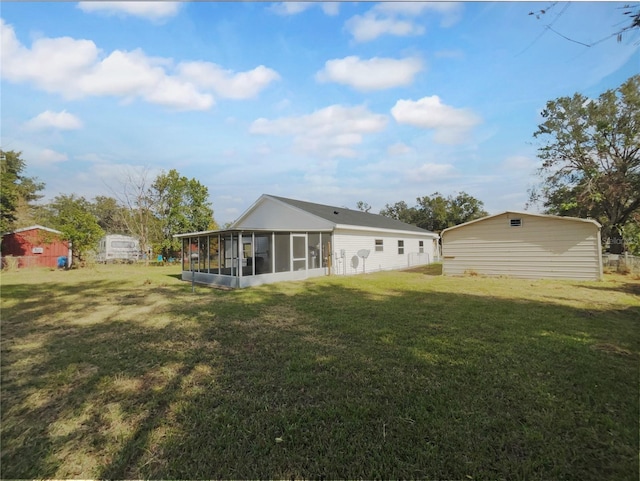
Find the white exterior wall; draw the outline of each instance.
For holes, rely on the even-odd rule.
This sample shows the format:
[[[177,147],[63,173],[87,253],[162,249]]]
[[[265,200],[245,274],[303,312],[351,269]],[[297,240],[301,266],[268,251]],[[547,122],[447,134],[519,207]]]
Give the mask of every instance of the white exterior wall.
[[[334,224],[326,220],[314,216],[272,199],[262,199],[233,224],[233,228],[251,230],[279,230],[302,231],[329,231],[333,228]]]
[[[517,213],[505,213],[442,232],[443,275],[462,275],[469,271],[485,275],[503,275],[520,278],[560,278],[580,280],[599,280],[602,276],[602,268],[599,226],[593,222]],[[511,218],[522,218],[522,227],[510,227]]]
[[[348,275],[387,270],[402,269],[431,263],[437,260],[437,245],[434,241],[436,237],[429,235],[413,234],[404,232],[391,233],[376,231],[368,231],[341,229],[334,230],[332,250],[333,254],[333,265],[332,273],[336,275]],[[363,259],[359,257],[357,269],[352,268],[352,257],[357,256],[357,252],[362,249],[366,249],[370,251],[363,268]],[[375,239],[383,239],[383,252],[375,251]],[[398,240],[404,240],[404,254],[398,254]],[[424,253],[419,253],[419,240],[424,242]],[[341,255],[344,249],[344,256]]]

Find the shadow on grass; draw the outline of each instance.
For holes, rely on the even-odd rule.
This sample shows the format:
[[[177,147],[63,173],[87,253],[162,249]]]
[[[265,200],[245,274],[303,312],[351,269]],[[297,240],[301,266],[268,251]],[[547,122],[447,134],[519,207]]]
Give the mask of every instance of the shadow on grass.
[[[637,475],[638,417],[638,307],[597,312],[586,320],[579,309],[539,302],[509,300],[465,294],[391,290],[384,295],[338,283],[281,284],[230,292],[199,289],[194,297],[182,287],[133,288],[106,282],[83,286],[3,286],[3,297],[27,300],[3,313],[2,366],[2,478],[82,477],[87,478],[464,478],[629,479]],[[55,300],[62,311],[52,318],[48,301]],[[632,355],[594,348],[610,344]]]
[[[431,276],[438,276],[442,275],[442,263],[433,263],[435,264],[430,264],[417,267],[403,270],[403,272],[411,273],[416,274],[421,274]]]
[[[640,296],[640,282],[632,282],[620,281],[620,279],[615,279],[618,281],[614,286],[605,284],[584,286],[583,287],[590,289],[602,291],[616,291],[625,293],[637,296]]]

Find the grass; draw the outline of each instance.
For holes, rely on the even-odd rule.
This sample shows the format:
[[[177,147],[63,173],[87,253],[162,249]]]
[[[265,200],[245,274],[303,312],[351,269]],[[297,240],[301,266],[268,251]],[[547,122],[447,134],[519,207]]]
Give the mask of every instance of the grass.
[[[103,266],[79,271],[25,271],[2,273],[1,478],[287,478],[560,479],[638,479],[638,389],[640,350],[640,280],[613,274],[601,282],[542,281],[438,276],[437,267],[343,278],[331,277],[231,291],[217,290],[181,282],[176,267]]]

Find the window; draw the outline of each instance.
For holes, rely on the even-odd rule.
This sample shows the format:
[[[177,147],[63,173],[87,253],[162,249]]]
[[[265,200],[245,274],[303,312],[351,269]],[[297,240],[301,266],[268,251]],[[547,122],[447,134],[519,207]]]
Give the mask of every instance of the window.
[[[404,254],[404,240],[398,240],[398,254]]]
[[[520,218],[513,218],[515,219],[510,219],[510,226],[513,227],[518,227],[522,226],[522,219]]]
[[[424,253],[424,242],[423,240],[419,240],[419,253]]]
[[[111,241],[111,247],[113,248],[117,248],[134,249],[135,247],[135,242],[129,241]]]
[[[382,252],[383,250],[383,239],[375,239],[375,251],[378,252]]]

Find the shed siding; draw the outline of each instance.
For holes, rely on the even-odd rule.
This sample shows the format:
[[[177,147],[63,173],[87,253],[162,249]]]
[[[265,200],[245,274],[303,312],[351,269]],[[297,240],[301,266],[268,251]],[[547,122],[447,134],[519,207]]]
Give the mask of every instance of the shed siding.
[[[25,229],[12,233],[6,234],[2,240],[2,257],[11,256],[17,258],[18,262],[18,267],[56,267],[58,257],[63,256],[69,256],[69,249],[68,242],[61,240],[59,234],[54,233],[38,228],[32,229]]]
[[[443,239],[443,274],[448,275],[462,275],[469,270],[486,275],[505,275],[522,278],[566,278],[580,280],[597,280],[601,278],[601,254],[599,238],[599,228],[593,223],[567,219],[549,218],[507,213],[444,232]],[[510,218],[522,218],[522,227],[510,227]]]
[[[370,231],[359,231],[342,229],[334,231],[334,243],[332,247],[334,263],[333,268],[334,273],[340,275],[346,275],[363,273],[363,259],[359,258],[358,266],[355,270],[351,264],[351,260],[361,248],[370,250],[368,258],[364,262],[364,272],[373,272],[385,270],[402,269],[414,266],[427,264],[434,261],[434,237],[416,234],[402,233],[395,234]],[[375,251],[375,239],[383,239],[383,252]],[[404,240],[404,254],[398,254],[398,240]],[[419,254],[419,240],[424,242],[424,254]],[[340,252],[344,250],[344,258]]]

